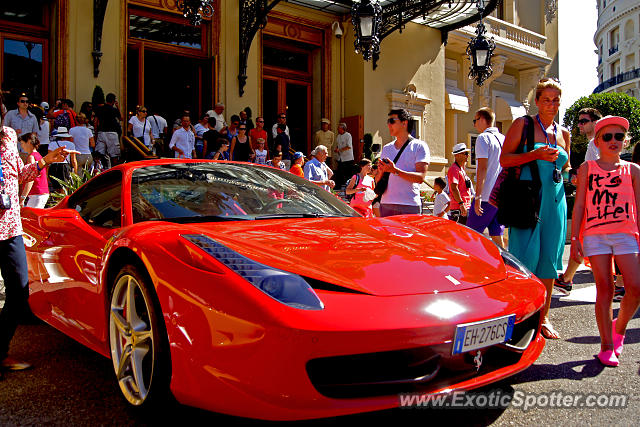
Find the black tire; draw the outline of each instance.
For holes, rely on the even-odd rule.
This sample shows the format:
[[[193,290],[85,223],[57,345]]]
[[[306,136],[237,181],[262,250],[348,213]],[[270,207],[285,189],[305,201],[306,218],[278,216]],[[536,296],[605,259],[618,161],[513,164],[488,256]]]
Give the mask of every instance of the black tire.
[[[109,343],[116,379],[123,396],[132,406],[146,408],[168,400],[171,375],[170,353],[166,329],[155,291],[147,274],[136,265],[126,265],[120,270],[111,288],[109,303]]]

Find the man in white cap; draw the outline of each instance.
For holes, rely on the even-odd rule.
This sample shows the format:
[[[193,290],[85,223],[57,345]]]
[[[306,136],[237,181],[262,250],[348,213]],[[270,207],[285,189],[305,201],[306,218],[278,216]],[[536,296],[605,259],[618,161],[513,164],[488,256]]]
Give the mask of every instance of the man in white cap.
[[[315,133],[314,137],[313,148],[323,145],[328,149],[328,157],[326,161],[326,164],[333,169],[335,169],[335,165],[333,165],[335,144],[335,136],[333,132],[329,129],[330,125],[330,121],[326,118],[321,118],[321,128]]]
[[[466,224],[469,208],[470,210],[473,191],[472,183],[465,171],[465,167],[469,156],[470,150],[465,143],[458,143],[453,148],[452,153],[454,156],[454,162],[448,169],[447,176],[451,201],[450,205],[451,211],[451,218],[462,224]]]

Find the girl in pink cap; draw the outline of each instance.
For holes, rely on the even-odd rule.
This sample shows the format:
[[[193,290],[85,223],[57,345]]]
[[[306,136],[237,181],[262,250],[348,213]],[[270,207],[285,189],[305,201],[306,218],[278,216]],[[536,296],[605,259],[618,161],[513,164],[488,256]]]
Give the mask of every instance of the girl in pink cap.
[[[573,214],[571,252],[573,258],[578,260],[580,255],[589,257],[595,280],[597,292],[595,308],[596,319],[601,339],[601,350],[597,357],[604,366],[618,366],[628,322],[634,315],[640,304],[640,251],[638,241],[639,237],[640,185],[640,166],[620,159],[629,126],[627,119],[615,116],[607,116],[597,121],[595,127],[596,135],[594,141],[600,152],[600,160],[585,162],[578,171],[578,185]],[[622,273],[627,291],[621,302],[617,319],[612,320],[613,278],[613,257]]]

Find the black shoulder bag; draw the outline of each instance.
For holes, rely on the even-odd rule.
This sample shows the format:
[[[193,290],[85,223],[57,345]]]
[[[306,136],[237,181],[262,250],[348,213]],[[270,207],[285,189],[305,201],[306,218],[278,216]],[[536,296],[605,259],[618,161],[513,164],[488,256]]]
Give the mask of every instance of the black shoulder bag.
[[[526,229],[534,228],[539,221],[540,197],[541,183],[537,164],[535,160],[528,163],[503,170],[504,178],[497,189],[495,187],[498,211],[497,216],[498,221],[505,226]],[[523,153],[526,144],[527,152],[534,150],[534,126],[533,119],[527,115],[520,143],[516,153]],[[525,165],[529,166],[531,172],[532,180],[520,180],[521,170]]]
[[[380,179],[375,185],[374,191],[380,198],[384,193],[388,186],[389,177],[390,173],[385,171]],[[410,135],[409,137],[402,147],[393,160],[394,164],[398,161],[402,153],[412,139],[413,139]]]

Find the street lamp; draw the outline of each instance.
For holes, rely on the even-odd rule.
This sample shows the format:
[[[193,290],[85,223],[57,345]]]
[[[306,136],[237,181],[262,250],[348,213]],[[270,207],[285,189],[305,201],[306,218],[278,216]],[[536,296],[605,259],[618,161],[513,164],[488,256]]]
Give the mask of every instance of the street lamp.
[[[196,26],[201,24],[202,18],[209,18],[213,15],[214,9],[212,0],[177,0],[177,8],[182,12],[184,17],[189,20],[190,24]]]
[[[485,36],[486,29],[482,21],[482,15],[484,11],[484,1],[478,0],[478,9],[480,13],[480,21],[476,29],[476,37],[472,38],[467,47],[466,53],[469,57],[471,61],[470,71],[468,77],[476,80],[478,86],[482,86],[488,77],[490,77],[493,71],[491,65],[491,56],[496,46],[493,38],[489,39]]]
[[[362,53],[364,59],[368,61],[373,55],[379,53],[379,49],[380,39],[379,34],[382,21],[381,17],[382,9],[377,0],[361,0],[363,1],[353,3],[352,10],[352,22],[354,26],[355,34],[355,38],[354,45],[356,53]]]

